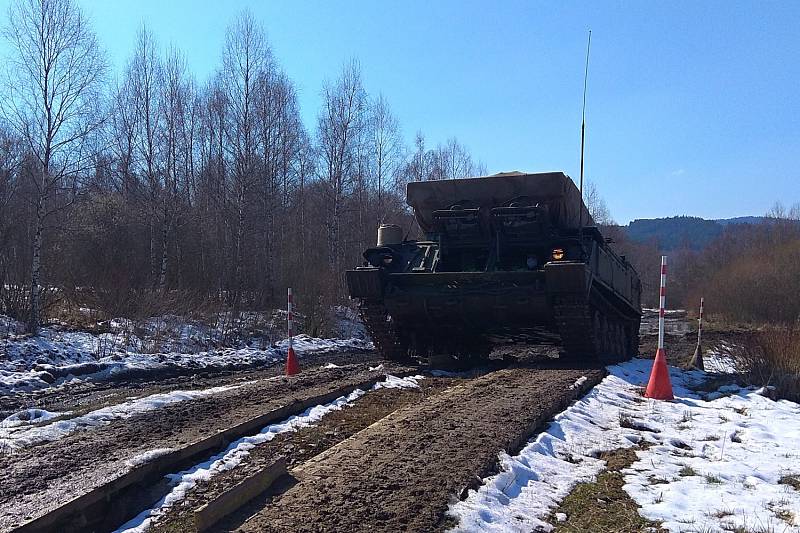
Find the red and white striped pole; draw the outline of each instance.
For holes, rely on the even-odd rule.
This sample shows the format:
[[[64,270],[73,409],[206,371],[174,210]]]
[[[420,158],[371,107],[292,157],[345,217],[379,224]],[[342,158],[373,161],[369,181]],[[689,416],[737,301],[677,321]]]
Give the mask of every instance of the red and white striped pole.
[[[659,312],[658,339],[658,351],[664,351],[664,331],[665,309],[666,270],[666,263],[667,257],[662,255],[661,260],[660,283]]]
[[[293,348],[293,302],[292,289],[288,287],[287,294],[287,325],[288,345],[286,365],[285,371],[286,375],[294,375],[300,372],[299,364]]]
[[[700,339],[702,328],[703,315],[704,305],[704,298],[702,297],[701,296],[699,313],[698,326],[698,340]]]
[[[659,307],[658,347],[650,377],[645,394],[646,397],[655,399],[666,400],[674,400],[669,373],[666,363],[666,356],[664,346],[665,295],[667,263],[666,256],[661,256],[661,277],[660,282]]]
[[[701,297],[698,321],[698,335],[696,348],[693,356],[690,362],[690,366],[699,370],[704,371],[704,363],[702,355],[701,343],[702,333],[702,328],[704,305],[704,298]]]

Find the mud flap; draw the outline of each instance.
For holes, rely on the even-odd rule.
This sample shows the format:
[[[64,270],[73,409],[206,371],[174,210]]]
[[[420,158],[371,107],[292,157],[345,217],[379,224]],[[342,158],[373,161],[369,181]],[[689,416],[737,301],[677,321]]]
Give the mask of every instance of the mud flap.
[[[383,295],[383,285],[379,268],[363,267],[355,270],[350,270],[346,271],[346,280],[349,293],[351,298],[374,299],[381,299]]]
[[[588,298],[588,296],[591,286],[592,277],[591,272],[585,263],[579,262],[551,262],[544,265],[545,277],[545,284],[548,297],[552,298],[557,296],[566,294],[576,297],[584,296]]]

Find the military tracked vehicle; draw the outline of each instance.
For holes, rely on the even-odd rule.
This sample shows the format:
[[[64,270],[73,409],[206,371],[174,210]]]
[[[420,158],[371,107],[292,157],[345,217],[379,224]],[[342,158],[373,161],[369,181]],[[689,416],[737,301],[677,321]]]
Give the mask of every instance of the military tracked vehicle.
[[[572,179],[560,172],[529,174],[514,172],[483,177],[408,183],[407,200],[425,237],[421,240],[406,240],[399,225],[382,225],[378,230],[378,245],[364,252],[365,264],[345,273],[350,297],[358,301],[362,318],[376,346],[384,357],[395,360],[444,356],[462,360],[487,357],[493,348],[508,343],[559,343],[562,357],[610,362],[628,359],[638,353],[641,283],[632,265],[614,252],[595,225]]]

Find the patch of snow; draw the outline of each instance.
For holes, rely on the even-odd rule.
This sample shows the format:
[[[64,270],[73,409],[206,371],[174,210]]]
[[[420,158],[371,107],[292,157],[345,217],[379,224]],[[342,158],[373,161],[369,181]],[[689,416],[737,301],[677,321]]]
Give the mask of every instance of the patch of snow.
[[[126,461],[126,465],[132,468],[148,463],[158,457],[165,455],[174,451],[174,448],[156,448],[137,455]]]
[[[62,332],[43,327],[41,336],[35,337],[12,336],[0,339],[0,352],[8,356],[0,361],[0,395],[27,392],[62,385],[76,380],[110,380],[174,369],[189,371],[248,368],[278,363],[284,360],[289,341],[284,340],[265,349],[251,347],[218,349],[193,353],[174,352],[164,353],[143,353],[128,349],[125,343],[117,342],[112,334],[94,335],[83,332]],[[302,334],[294,337],[293,346],[298,355],[304,357],[315,356],[338,351],[372,349],[372,343],[362,339],[319,339]]]
[[[733,352],[733,346],[722,340],[718,345],[706,350],[703,355],[704,367],[707,372],[730,374],[737,373],[739,370],[736,365],[736,361]]]
[[[800,492],[778,482],[781,476],[800,473],[800,405],[787,401],[773,401],[750,389],[726,385],[715,400],[705,401],[694,390],[707,379],[705,373],[669,368],[676,401],[668,402],[643,399],[640,390],[648,382],[652,360],[635,360],[608,368],[610,375],[551,422],[546,431],[527,444],[518,455],[500,454],[500,473],[485,479],[480,489],[470,491],[466,499],[450,506],[449,513],[460,521],[455,531],[509,531],[552,530],[546,519],[577,483],[593,481],[606,464],[598,458],[601,451],[628,447],[648,442],[649,448],[636,451],[637,460],[623,472],[626,492],[638,503],[642,516],[660,523],[670,531],[720,531],[738,528],[783,531],[800,531]]]
[[[580,387],[587,381],[587,377],[585,376],[581,376],[583,377],[578,378],[573,384],[569,386],[569,390],[574,390]]]
[[[5,315],[0,314],[0,335],[19,335],[24,333],[25,329],[25,325]]]
[[[0,428],[12,428],[20,426],[36,424],[50,419],[68,415],[72,412],[51,412],[43,409],[31,408],[13,414],[0,421]],[[3,432],[0,432],[1,437]]]
[[[333,363],[329,363],[325,365],[320,368],[327,369],[341,368],[340,366]]]
[[[383,364],[380,364],[374,367],[368,367],[368,370],[371,371],[379,371],[383,370],[384,366]]]
[[[386,379],[375,384],[371,389],[374,390],[385,388],[389,389],[394,388],[402,389],[419,388],[418,381],[425,378],[421,375],[410,376],[402,378],[387,374]]]
[[[200,482],[207,481],[219,473],[232,469],[239,465],[255,446],[272,440],[282,433],[292,432],[314,425],[331,412],[342,409],[364,395],[365,391],[357,389],[346,396],[342,396],[327,404],[311,407],[300,415],[290,417],[282,422],[265,427],[255,435],[243,437],[233,442],[222,452],[187,470],[166,476],[172,485],[171,491],[151,508],[144,511],[119,528],[116,532],[141,533],[147,530],[159,516],[163,515],[168,509],[185,498],[187,494]]]
[[[161,408],[166,405],[209,396],[231,390],[244,385],[236,386],[223,386],[200,390],[181,390],[164,393],[159,393],[95,410],[83,415],[68,419],[61,420],[40,426],[0,428],[0,443],[13,449],[21,448],[57,440],[77,431],[108,424],[116,420],[128,418]]]
[[[333,310],[336,323],[336,334],[341,338],[348,338],[369,339],[368,333],[358,314],[357,310],[350,307],[340,306],[336,306]]]

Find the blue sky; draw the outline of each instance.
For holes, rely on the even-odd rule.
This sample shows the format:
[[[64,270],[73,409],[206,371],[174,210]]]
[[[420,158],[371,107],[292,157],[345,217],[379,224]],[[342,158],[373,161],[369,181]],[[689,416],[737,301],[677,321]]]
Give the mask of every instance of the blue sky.
[[[243,9],[248,8],[263,25],[276,57],[297,86],[305,125],[313,128],[323,80],[335,77],[343,62],[355,57],[360,61],[367,90],[372,94],[384,93],[410,142],[416,130],[422,130],[431,146],[455,135],[493,172],[508,170],[564,170],[577,180],[583,67],[587,29],[593,31],[587,116],[587,178],[596,183],[617,221],[684,214],[715,218],[763,214],[778,200],[788,205],[800,201],[800,98],[800,1],[729,2],[610,2],[324,1],[78,0],[88,14],[116,72],[122,69],[132,49],[137,30],[144,21],[163,44],[182,48],[194,73],[203,81],[219,63],[226,25]]]

